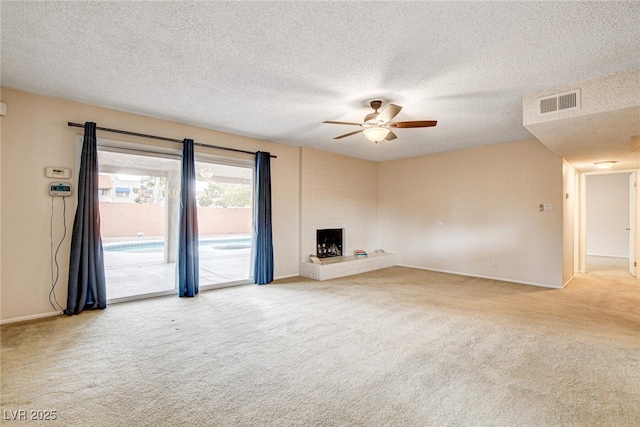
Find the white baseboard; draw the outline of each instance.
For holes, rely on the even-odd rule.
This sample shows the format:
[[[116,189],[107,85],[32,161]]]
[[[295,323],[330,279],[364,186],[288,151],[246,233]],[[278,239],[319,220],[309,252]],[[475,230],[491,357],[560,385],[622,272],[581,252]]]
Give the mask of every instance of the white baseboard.
[[[63,314],[63,312],[50,312],[46,313],[39,314],[26,316],[0,320],[0,325],[6,324],[26,321],[49,317],[57,316]]]
[[[563,289],[573,280],[575,276],[571,276],[571,278],[570,278],[564,283],[562,287]]]
[[[600,257],[615,258],[620,258],[627,259],[630,257],[628,256],[619,255],[601,254],[595,254],[589,253],[585,255],[588,256]]]
[[[288,275],[284,275],[276,277],[274,277],[274,280],[278,280],[283,279],[294,277],[298,277],[301,275],[297,274],[290,274]]]
[[[562,289],[562,286],[555,286],[533,282],[522,281],[497,277],[478,275],[466,273],[429,268],[409,265],[403,264],[399,264],[397,266],[417,269],[437,272],[456,275],[468,277],[481,278],[483,279],[494,280],[511,283],[528,285],[553,289]]]

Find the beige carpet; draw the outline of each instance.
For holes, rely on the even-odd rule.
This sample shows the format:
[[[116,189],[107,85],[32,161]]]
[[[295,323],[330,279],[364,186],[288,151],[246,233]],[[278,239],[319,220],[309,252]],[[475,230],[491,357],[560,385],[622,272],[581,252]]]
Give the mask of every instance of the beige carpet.
[[[328,282],[317,282],[296,277],[267,286],[244,286],[201,293],[195,300],[169,297],[111,305],[107,310],[70,317],[59,317],[2,326],[2,408],[4,419],[17,410],[56,410],[57,421],[37,424],[73,426],[471,426],[640,426],[640,285],[632,276],[581,275],[562,291],[397,267]]]

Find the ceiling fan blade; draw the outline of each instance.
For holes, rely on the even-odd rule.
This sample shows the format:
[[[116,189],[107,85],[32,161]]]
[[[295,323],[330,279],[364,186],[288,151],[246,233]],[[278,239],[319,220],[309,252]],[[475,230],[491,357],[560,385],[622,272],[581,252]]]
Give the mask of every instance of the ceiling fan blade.
[[[360,126],[363,124],[359,123],[351,122],[331,121],[323,121],[323,123],[331,124],[350,125]]]
[[[360,130],[356,131],[341,135],[334,138],[332,139],[339,139],[354,135],[359,133],[363,132],[363,130]]]
[[[386,123],[393,119],[397,114],[401,111],[402,107],[394,104],[389,104],[384,108],[383,108],[377,116],[376,121]]]
[[[389,127],[398,128],[411,128],[428,127],[432,127],[437,125],[437,121],[407,121],[403,122],[395,122],[387,124]]]
[[[397,135],[391,131],[390,130],[385,140],[389,141],[393,140],[397,138]]]

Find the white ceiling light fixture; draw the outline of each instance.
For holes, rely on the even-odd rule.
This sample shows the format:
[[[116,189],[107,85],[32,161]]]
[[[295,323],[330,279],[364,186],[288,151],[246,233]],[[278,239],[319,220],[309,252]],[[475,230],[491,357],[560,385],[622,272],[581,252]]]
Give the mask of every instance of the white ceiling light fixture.
[[[614,165],[617,162],[615,161],[601,161],[599,162],[595,162],[594,164],[597,168],[602,169],[611,169]]]
[[[364,129],[363,132],[366,138],[372,142],[377,143],[385,139],[390,131],[388,128],[378,126],[374,126],[369,128]]]

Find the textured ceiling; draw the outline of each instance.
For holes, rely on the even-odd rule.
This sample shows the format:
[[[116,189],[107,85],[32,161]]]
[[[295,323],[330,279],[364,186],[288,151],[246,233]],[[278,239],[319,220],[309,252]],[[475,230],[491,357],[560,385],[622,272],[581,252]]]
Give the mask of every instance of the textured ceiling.
[[[530,92],[640,67],[640,2],[70,2],[1,2],[2,86],[190,124],[231,133],[298,146],[308,146],[371,160],[385,160],[531,138],[523,123],[522,96]],[[397,130],[398,139],[374,145],[360,135],[338,140],[331,139],[353,128],[320,123],[324,120],[361,121],[374,98],[404,106],[396,120],[439,120],[436,128]],[[117,122],[101,124],[117,128]]]

